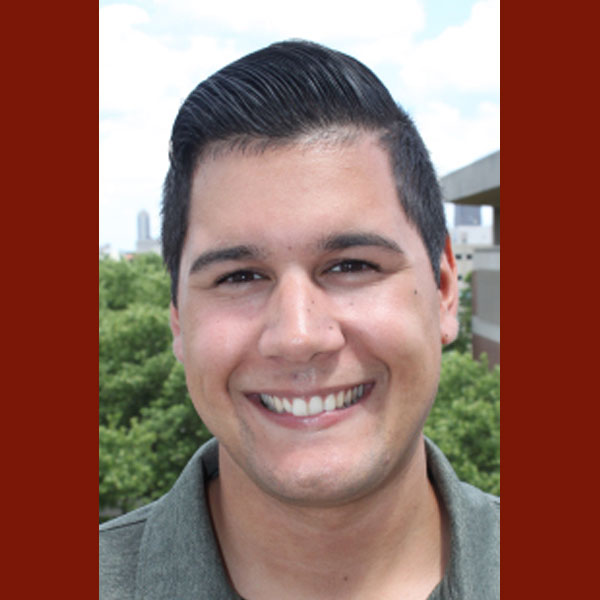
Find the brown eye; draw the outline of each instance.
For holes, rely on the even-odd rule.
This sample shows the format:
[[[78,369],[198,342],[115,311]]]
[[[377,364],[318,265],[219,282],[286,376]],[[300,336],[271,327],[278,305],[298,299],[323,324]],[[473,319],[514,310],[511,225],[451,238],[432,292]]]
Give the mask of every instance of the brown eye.
[[[247,283],[258,280],[263,279],[261,275],[255,272],[247,270],[240,270],[226,275],[220,278],[216,281],[216,285],[227,284],[238,284]]]
[[[335,273],[355,273],[365,271],[379,271],[379,267],[370,262],[359,260],[345,260],[330,268],[328,272]]]

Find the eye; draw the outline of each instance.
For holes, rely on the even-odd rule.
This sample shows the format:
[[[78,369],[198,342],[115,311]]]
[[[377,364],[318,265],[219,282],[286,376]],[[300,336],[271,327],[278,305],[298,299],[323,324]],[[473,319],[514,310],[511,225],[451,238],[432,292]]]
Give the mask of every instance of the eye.
[[[239,270],[234,272],[227,274],[217,279],[215,283],[216,285],[229,284],[242,284],[264,279],[264,277],[258,273],[248,270]]]
[[[367,271],[380,271],[379,267],[373,263],[361,260],[347,259],[340,262],[329,268],[326,272],[333,273],[357,273]]]

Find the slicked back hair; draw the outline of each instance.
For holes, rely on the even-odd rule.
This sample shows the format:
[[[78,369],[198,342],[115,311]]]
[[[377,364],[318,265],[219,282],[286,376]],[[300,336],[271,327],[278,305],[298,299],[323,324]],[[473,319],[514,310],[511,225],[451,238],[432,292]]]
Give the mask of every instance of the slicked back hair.
[[[447,232],[439,184],[426,148],[413,122],[401,107],[395,103],[385,86],[368,68],[350,56],[311,42],[292,40],[273,44],[233,62],[199,84],[184,101],[175,120],[170,141],[170,166],[164,183],[162,213],[162,243],[163,257],[171,277],[172,302],[177,306],[177,289],[181,256],[187,230],[192,182],[196,167],[207,152],[241,149],[251,146],[259,151],[276,146],[338,131],[376,133],[383,147],[388,151],[396,183],[399,200],[408,220],[415,226],[425,245],[437,285],[440,278],[440,260]]]

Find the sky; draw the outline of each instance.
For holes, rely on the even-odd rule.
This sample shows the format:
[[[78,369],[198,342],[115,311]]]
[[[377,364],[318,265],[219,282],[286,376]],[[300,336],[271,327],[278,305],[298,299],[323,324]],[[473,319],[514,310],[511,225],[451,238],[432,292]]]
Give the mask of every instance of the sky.
[[[343,0],[307,0],[292,2],[277,0],[135,0],[122,2],[99,0],[99,243],[123,252],[135,249],[137,213],[145,209],[150,215],[152,237],[159,236],[161,189],[168,166],[168,146],[171,127],[181,103],[198,83],[233,60],[276,41],[292,38],[310,39],[352,55],[373,70],[415,122],[427,146],[439,177],[500,149],[499,32],[499,0]],[[490,212],[484,212],[484,224],[490,222]]]

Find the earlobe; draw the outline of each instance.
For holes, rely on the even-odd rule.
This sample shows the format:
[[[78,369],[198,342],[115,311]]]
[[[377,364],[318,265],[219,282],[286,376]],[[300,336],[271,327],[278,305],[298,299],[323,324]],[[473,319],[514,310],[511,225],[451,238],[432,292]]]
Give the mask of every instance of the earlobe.
[[[178,361],[183,364],[184,360],[183,346],[182,339],[181,330],[179,322],[179,315],[178,310],[171,301],[170,308],[170,325],[173,337],[172,345],[174,354]]]
[[[440,262],[440,282],[439,286],[440,300],[440,331],[442,344],[448,344],[454,341],[458,334],[458,319],[457,319],[459,300],[457,269],[449,236],[447,236]]]

